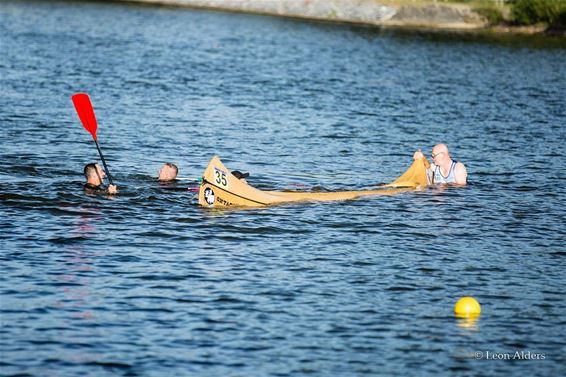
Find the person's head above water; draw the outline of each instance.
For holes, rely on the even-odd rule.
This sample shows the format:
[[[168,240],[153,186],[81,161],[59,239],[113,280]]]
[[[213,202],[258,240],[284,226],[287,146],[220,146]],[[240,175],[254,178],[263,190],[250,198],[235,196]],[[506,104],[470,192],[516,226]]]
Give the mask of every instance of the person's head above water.
[[[444,144],[438,144],[433,147],[431,157],[435,165],[440,166],[444,166],[451,163],[451,156],[450,158],[448,147]]]
[[[168,181],[176,179],[178,172],[178,168],[175,164],[171,163],[165,163],[161,168],[159,172],[159,175],[158,180],[163,181]]]
[[[117,186],[111,184],[106,188],[102,188],[103,179],[107,177],[105,172],[98,164],[94,163],[88,163],[84,168],[84,174],[87,181],[83,188],[89,192],[113,194],[117,194]]]
[[[98,164],[94,163],[90,163],[84,166],[84,175],[88,183],[97,186],[101,185],[106,175],[104,171]]]

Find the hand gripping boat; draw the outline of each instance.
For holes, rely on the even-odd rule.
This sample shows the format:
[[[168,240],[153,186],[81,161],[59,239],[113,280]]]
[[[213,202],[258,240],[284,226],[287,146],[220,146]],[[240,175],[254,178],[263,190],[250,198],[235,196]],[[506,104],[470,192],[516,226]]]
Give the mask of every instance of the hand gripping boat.
[[[218,156],[214,156],[203,174],[203,179],[199,191],[199,204],[206,207],[214,208],[237,207],[259,207],[294,202],[317,201],[338,201],[354,199],[365,196],[390,195],[405,191],[413,190],[427,185],[426,169],[429,163],[424,159],[414,161],[407,171],[392,183],[381,186],[377,189],[369,190],[334,192],[263,191],[255,188],[234,176],[223,164]]]

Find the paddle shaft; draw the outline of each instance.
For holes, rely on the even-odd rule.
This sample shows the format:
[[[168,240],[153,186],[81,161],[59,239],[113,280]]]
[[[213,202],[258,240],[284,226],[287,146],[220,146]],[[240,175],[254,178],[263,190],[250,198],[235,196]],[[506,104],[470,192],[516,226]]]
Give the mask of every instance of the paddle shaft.
[[[109,180],[110,185],[113,185],[113,182],[112,177],[109,171],[105,160],[102,154],[101,150],[97,141],[95,138],[93,138],[100,156],[103,163],[104,169]]]

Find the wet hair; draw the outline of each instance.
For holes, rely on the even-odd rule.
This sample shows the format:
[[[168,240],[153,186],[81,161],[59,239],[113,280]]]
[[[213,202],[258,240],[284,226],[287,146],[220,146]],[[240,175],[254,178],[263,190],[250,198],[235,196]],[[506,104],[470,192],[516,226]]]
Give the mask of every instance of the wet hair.
[[[87,179],[94,174],[97,174],[96,163],[90,163],[84,166],[84,175]]]
[[[167,162],[166,164],[165,162],[165,165],[174,169],[175,169],[175,175],[179,174],[178,173],[178,168],[175,164]]]

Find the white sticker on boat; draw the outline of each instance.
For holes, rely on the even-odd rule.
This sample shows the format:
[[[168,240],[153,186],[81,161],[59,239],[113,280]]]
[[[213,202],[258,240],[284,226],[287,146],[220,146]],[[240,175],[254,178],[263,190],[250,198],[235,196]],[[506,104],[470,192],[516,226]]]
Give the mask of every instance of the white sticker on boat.
[[[220,186],[227,187],[228,184],[227,179],[227,173],[217,168],[214,168],[214,176],[216,184]]]
[[[206,201],[209,205],[213,205],[215,201],[215,195],[213,190],[209,187],[204,190],[204,197]]]

